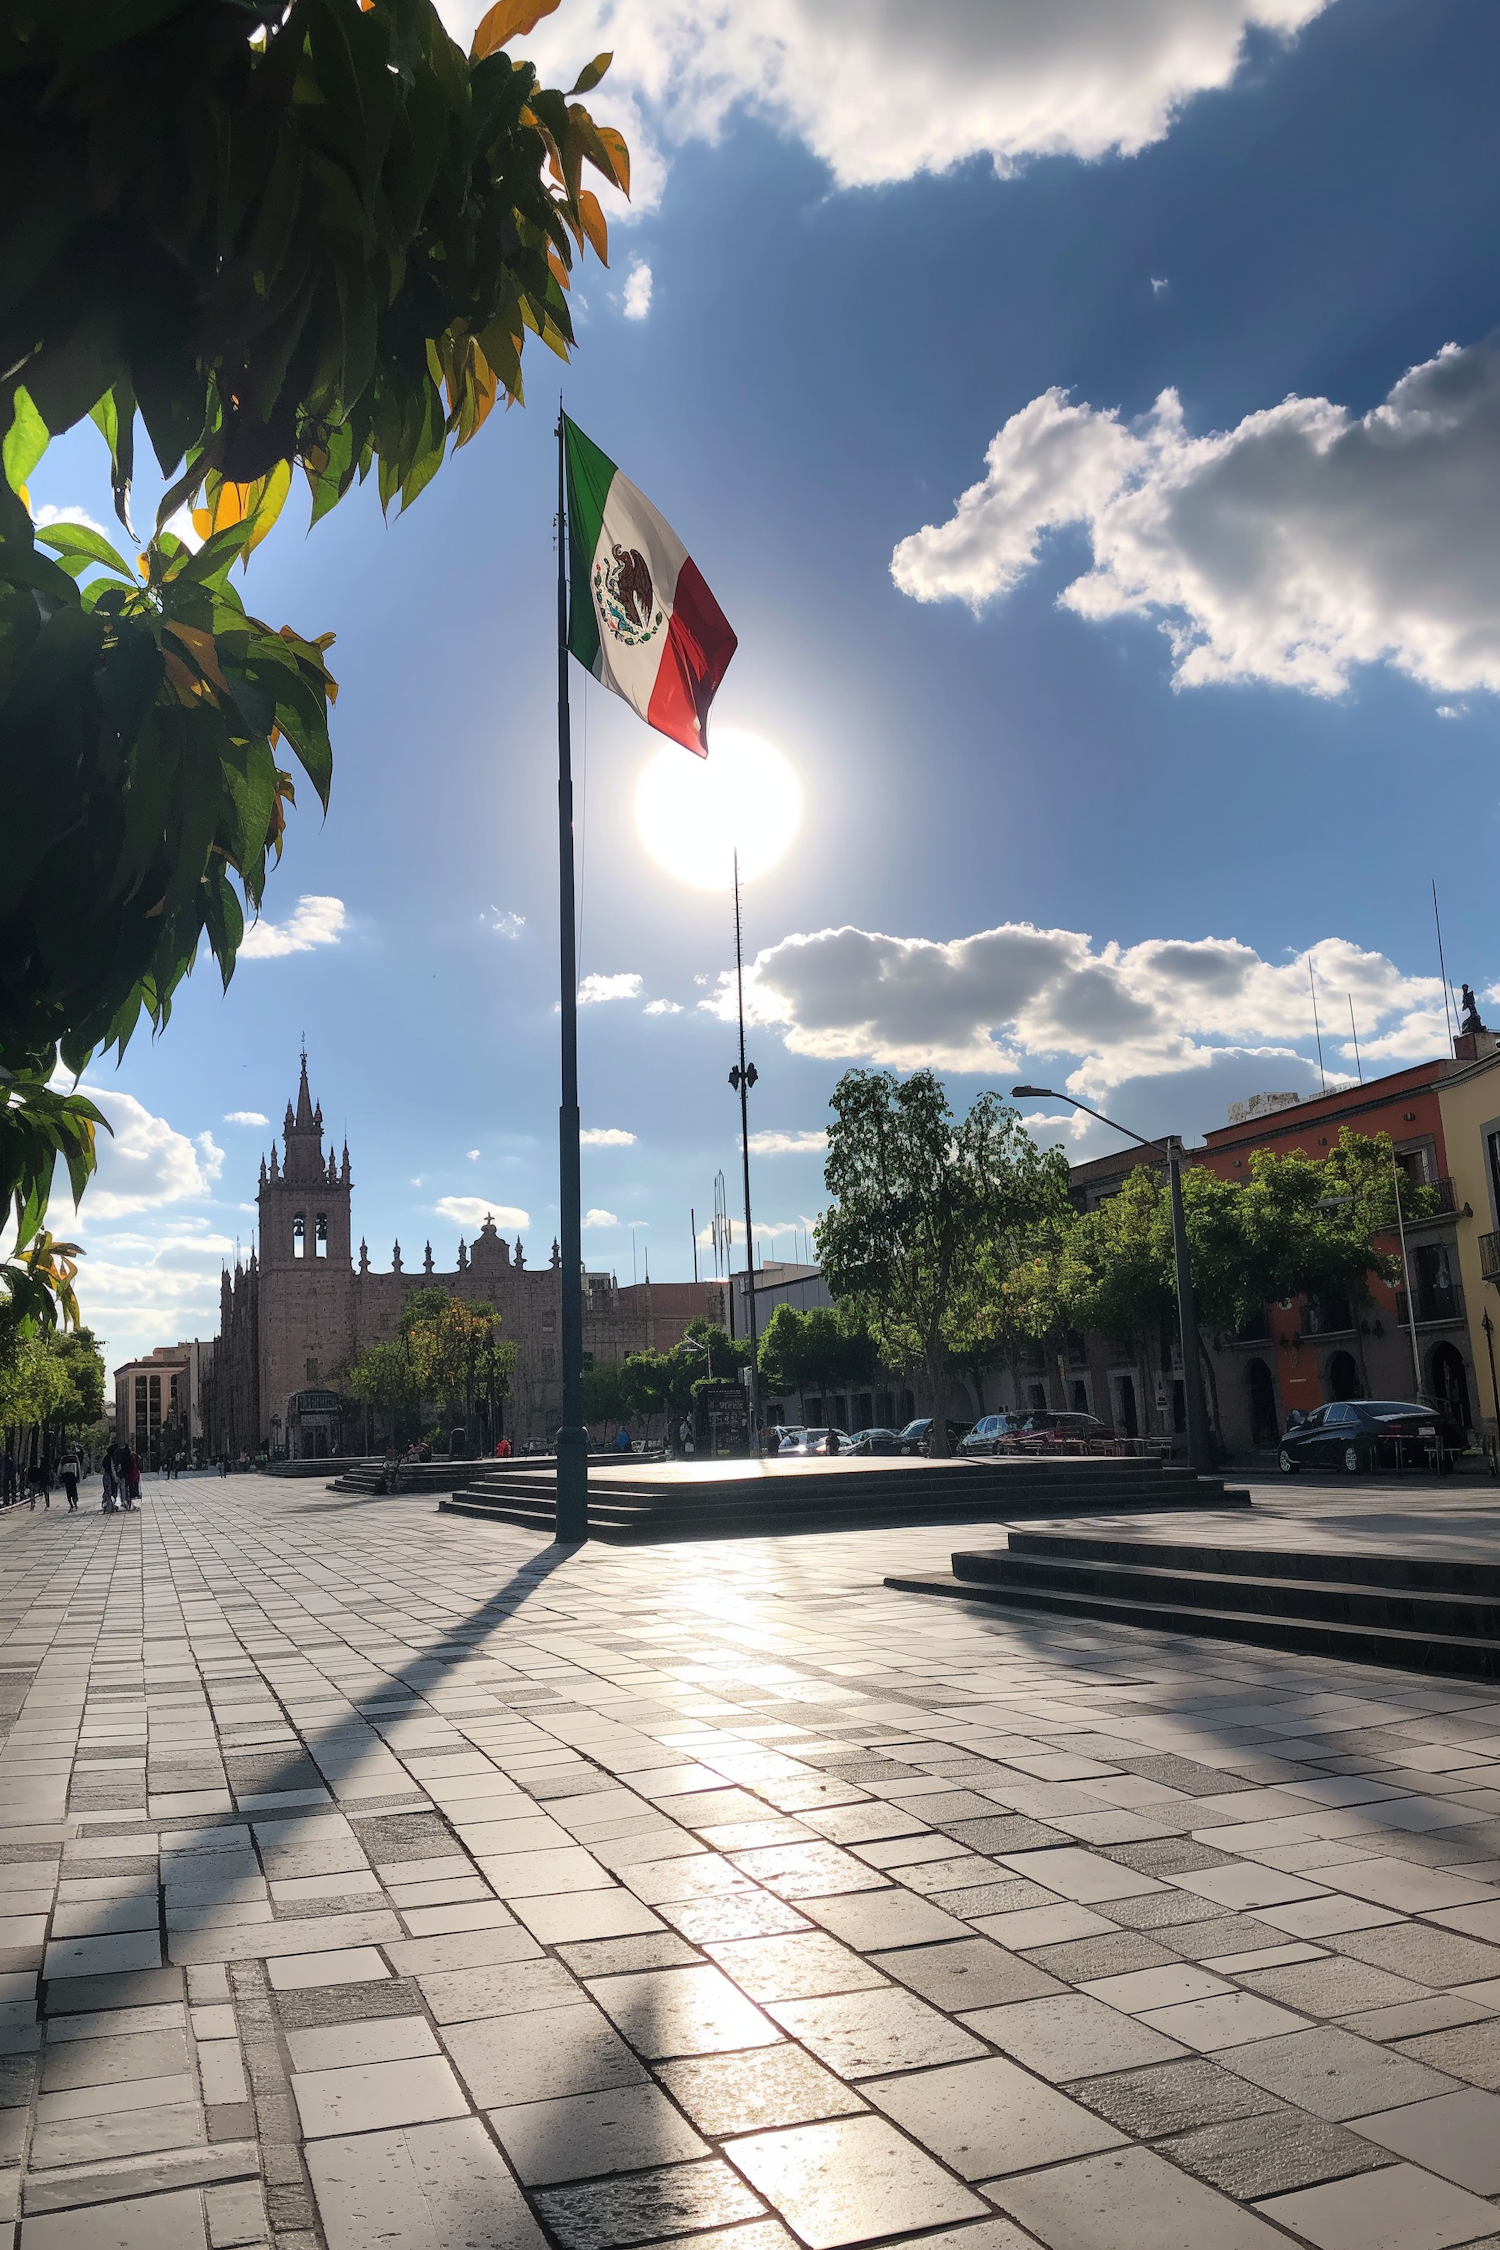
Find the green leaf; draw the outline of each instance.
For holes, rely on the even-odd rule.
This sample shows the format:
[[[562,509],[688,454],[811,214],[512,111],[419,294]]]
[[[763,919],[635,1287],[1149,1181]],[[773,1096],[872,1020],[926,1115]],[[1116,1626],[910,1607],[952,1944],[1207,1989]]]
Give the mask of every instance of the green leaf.
[[[37,533],[38,543],[48,547],[64,558],[75,559],[81,564],[98,563],[112,570],[133,587],[136,576],[109,542],[91,527],[67,520],[59,520],[41,529]]]
[[[589,93],[599,84],[612,64],[613,54],[607,51],[599,54],[585,67],[569,91],[570,96]]]
[[[19,493],[45,452],[50,441],[51,433],[25,387],[17,384],[13,394],[13,412],[11,424],[0,449],[6,480],[12,490]]]

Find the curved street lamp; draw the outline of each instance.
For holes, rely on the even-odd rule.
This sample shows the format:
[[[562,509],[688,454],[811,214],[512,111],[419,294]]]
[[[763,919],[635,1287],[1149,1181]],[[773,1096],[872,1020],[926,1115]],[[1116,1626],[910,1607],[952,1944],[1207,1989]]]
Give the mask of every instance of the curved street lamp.
[[[1197,1318],[1193,1296],[1181,1185],[1181,1139],[1172,1135],[1163,1142],[1149,1140],[1070,1095],[1031,1085],[1013,1086],[1012,1098],[1040,1098],[1064,1101],[1165,1159],[1169,1174],[1176,1283],[1178,1297],[1188,1452],[1194,1468],[1201,1474],[1213,1474],[1216,1464],[1203,1389]]]

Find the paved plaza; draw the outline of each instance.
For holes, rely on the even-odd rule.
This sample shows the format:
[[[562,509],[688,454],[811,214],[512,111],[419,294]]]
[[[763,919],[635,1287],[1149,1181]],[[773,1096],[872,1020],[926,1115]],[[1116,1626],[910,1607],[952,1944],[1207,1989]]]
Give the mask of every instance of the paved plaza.
[[[636,2250],[830,2250],[912,2236],[954,2250],[1245,2250],[1292,2241],[1338,2250],[1500,2246],[1500,1702],[1492,1688],[887,1592],[886,1570],[943,1568],[954,1534],[936,1529],[561,1553],[526,1531],[437,1514],[431,1498],[364,1499],[248,1476],[149,1485],[138,1516],[15,1512],[0,1520],[0,1875],[0,2183],[24,2250]],[[1490,1497],[1477,1492],[1466,1537],[1478,1543]]]

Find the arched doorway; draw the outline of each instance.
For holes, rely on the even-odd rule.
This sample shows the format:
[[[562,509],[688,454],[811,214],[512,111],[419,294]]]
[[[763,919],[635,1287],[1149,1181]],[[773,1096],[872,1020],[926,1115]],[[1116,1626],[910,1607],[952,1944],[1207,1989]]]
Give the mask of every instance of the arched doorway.
[[[1257,1446],[1274,1446],[1280,1434],[1274,1379],[1265,1361],[1257,1357],[1248,1361],[1245,1372],[1250,1415],[1252,1443]]]
[[[1331,1355],[1327,1364],[1326,1379],[1330,1397],[1336,1401],[1357,1399],[1365,1395],[1357,1362],[1349,1352],[1340,1350]]]
[[[1454,1419],[1462,1428],[1469,1429],[1473,1426],[1466,1369],[1461,1355],[1451,1343],[1443,1342],[1434,1347],[1429,1363],[1429,1388],[1434,1398],[1443,1402]]]

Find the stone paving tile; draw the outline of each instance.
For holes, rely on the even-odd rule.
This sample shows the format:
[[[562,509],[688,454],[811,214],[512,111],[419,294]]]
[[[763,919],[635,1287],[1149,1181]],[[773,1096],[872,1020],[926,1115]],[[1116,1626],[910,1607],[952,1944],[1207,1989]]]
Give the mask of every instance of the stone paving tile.
[[[1251,2206],[1316,2242],[1361,2223],[1360,2181],[1393,2182],[1393,2242],[1457,2242],[1490,2178],[1500,2063],[1500,1787],[1500,1706],[1481,1689],[1284,1656],[1044,1619],[962,1616],[885,1592],[884,1569],[947,1562],[948,1533],[899,1533],[631,1553],[590,1547],[557,1566],[531,1534],[439,1517],[421,1500],[356,1510],[317,1487],[250,1478],[153,1487],[136,1518],[0,1518],[0,1846],[0,2021],[0,2112],[17,2154],[27,2250],[140,2243],[151,2250],[250,2250],[541,2250],[529,2199],[565,2250],[604,2250],[694,2233],[705,2250],[791,2250],[780,2212],[808,2250],[910,2233],[931,2250],[1159,2250],[1282,2239]],[[1408,2223],[1400,2182],[1433,2182]]]
[[[1322,2250],[1436,2250],[1463,2244],[1482,2250],[1493,2240],[1494,2207],[1416,2167],[1401,2165],[1271,2199],[1261,2206],[1268,2216]]]

